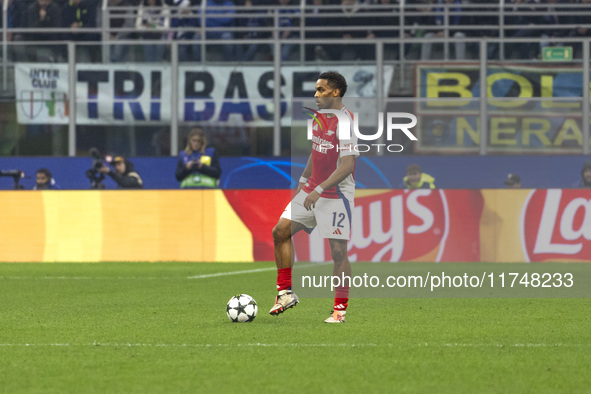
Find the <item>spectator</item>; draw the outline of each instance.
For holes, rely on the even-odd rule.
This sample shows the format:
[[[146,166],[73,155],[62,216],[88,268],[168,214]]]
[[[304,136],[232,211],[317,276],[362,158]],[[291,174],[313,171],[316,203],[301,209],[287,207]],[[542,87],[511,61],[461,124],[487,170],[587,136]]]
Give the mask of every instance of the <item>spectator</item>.
[[[399,31],[400,21],[399,15],[400,5],[394,0],[379,0],[374,7],[368,7],[366,12],[371,12],[373,15],[366,18],[366,25],[373,27],[368,31],[367,38],[371,40],[378,38],[393,39],[399,37],[400,29]],[[399,44],[384,44],[384,55],[392,54],[395,59],[397,56]],[[375,60],[375,48],[372,44],[367,50],[368,60]],[[384,8],[389,5],[392,8]]]
[[[211,40],[222,39],[226,40],[235,38],[232,29],[235,25],[234,16],[236,12],[234,3],[230,0],[206,0],[206,28],[216,30],[209,30],[206,34],[206,39]],[[235,53],[235,45],[231,44],[223,44],[223,51],[222,49],[223,60],[230,61],[234,60],[238,58]]]
[[[348,40],[372,37],[368,30],[360,30],[354,28],[366,26],[366,20],[361,6],[357,0],[341,0],[339,9],[329,9],[328,12],[336,15],[325,19],[325,25],[332,29],[323,36],[333,39],[342,39],[343,44],[317,46],[315,52],[316,60],[364,60],[369,58],[368,45],[351,44],[347,44]]]
[[[573,187],[582,188],[591,188],[591,162],[585,162],[583,165],[581,172],[581,179],[574,184],[573,183]]]
[[[305,37],[309,39],[319,39],[326,36],[326,32],[318,30],[312,30],[308,28],[318,29],[322,28],[326,19],[321,15],[331,11],[324,8],[326,1],[324,0],[308,0],[307,14],[304,20],[306,27],[304,31]],[[322,55],[326,55],[321,45],[316,43],[306,45],[306,60],[313,60]]]
[[[168,35],[168,30],[170,27],[170,14],[168,6],[160,0],[143,0],[140,4],[136,21],[136,27],[140,32],[141,38],[148,40],[165,40]],[[143,44],[144,60],[150,62],[159,62],[164,59],[165,44]]]
[[[248,13],[249,17],[244,17],[239,20],[241,27],[249,28],[247,32],[243,33],[243,38],[251,40],[256,39],[262,39],[270,37],[270,33],[267,31],[263,31],[260,29],[267,26],[267,18],[263,17],[269,11],[260,9],[252,10],[253,4],[253,0],[246,0],[244,4],[245,8],[244,13]],[[245,44],[244,50],[242,50],[241,59],[243,61],[252,61],[259,52],[262,45],[258,43]]]
[[[478,30],[471,30],[470,36],[486,38],[496,38],[500,35],[498,33],[500,5],[499,0],[480,0],[476,1],[471,1],[470,4],[477,7],[463,7],[463,11],[472,14],[471,21],[472,25],[482,26],[482,28]],[[492,43],[488,43],[487,52],[488,59],[493,59],[498,58],[499,50],[499,44],[491,42]]]
[[[507,7],[509,11],[506,13],[507,17],[507,25],[527,25],[527,27],[507,31],[507,36],[514,38],[526,38],[539,37],[541,34],[540,30],[535,28],[535,25],[544,23],[542,17],[530,14],[541,10],[534,6],[539,3],[537,0],[512,0],[510,5]],[[537,54],[536,43],[523,43],[508,45],[514,57],[523,58],[535,58]],[[527,14],[519,14],[512,16],[514,12]]]
[[[284,41],[293,38],[299,38],[299,33],[290,29],[295,28],[299,26],[296,15],[300,14],[298,10],[291,8],[284,8],[287,7],[293,7],[293,4],[291,0],[279,0],[278,9],[279,15],[278,19],[279,31],[279,37],[282,42],[281,49],[281,60],[284,61],[288,60],[291,53],[297,44]],[[270,48],[274,48],[273,43]]]
[[[569,32],[565,29],[560,27],[560,25],[569,25],[573,23],[573,18],[571,15],[563,14],[561,12],[570,10],[557,7],[560,1],[556,0],[548,0],[543,2],[544,6],[540,6],[541,4],[539,0],[512,0],[508,4],[505,10],[506,19],[505,23],[509,26],[514,25],[525,25],[528,27],[508,30],[506,35],[513,38],[531,38],[540,37],[545,39],[558,37],[562,38],[568,36]],[[540,50],[550,45],[549,41],[543,41],[539,43],[519,43],[508,45],[511,50],[511,54],[513,58],[526,59],[530,58],[534,59],[540,56]],[[538,25],[554,25],[556,28],[547,27],[539,28]]]
[[[373,29],[368,32],[373,36],[367,38],[395,38],[399,36],[399,26],[400,22],[399,17],[399,12],[400,6],[397,1],[391,0],[380,0],[375,5],[378,7],[368,7],[366,10],[373,13],[382,14],[378,16],[369,16],[366,20],[366,25],[374,27],[379,27],[382,29]],[[390,9],[385,7],[390,6]]]
[[[507,188],[521,188],[521,180],[519,175],[515,174],[508,174],[505,182],[503,183],[505,184]]]
[[[56,28],[61,28],[61,18],[60,7],[51,0],[38,0],[29,6],[27,13],[27,27],[39,29]],[[38,46],[35,48],[34,61],[45,62],[52,62],[59,60],[59,56],[60,49],[53,46]],[[56,41],[60,38],[58,33],[44,32],[38,32],[34,33],[27,33],[28,40],[33,41]]]
[[[589,15],[591,15],[591,0],[581,0],[580,5],[575,9],[572,8],[568,10],[576,15],[572,16],[572,21],[576,26],[573,30],[569,32],[569,36],[575,38],[586,38],[591,36],[591,28],[583,27],[589,23]],[[574,48],[575,56],[579,58],[581,57],[582,46],[580,42],[574,42]]]
[[[8,10],[10,18],[8,27],[21,28],[27,28],[28,7],[36,0],[24,0],[16,1],[12,0],[8,7]],[[8,33],[9,40],[14,41],[21,41],[25,40],[25,35],[21,32],[16,33]]]
[[[173,6],[177,8],[173,10],[174,16],[171,20],[171,27],[176,30],[173,34],[173,39],[180,41],[187,42],[187,44],[179,45],[178,50],[179,61],[183,62],[190,61],[201,61],[200,45],[193,41],[199,38],[198,31],[199,21],[193,10],[191,9],[192,5],[190,0],[175,0]]]
[[[38,0],[30,4],[27,10],[27,28],[61,28],[60,7],[51,0]],[[59,35],[57,33],[43,32],[39,32],[35,33],[28,33],[29,41],[54,41],[59,39]]]
[[[108,166],[104,165],[97,171],[101,173],[109,175],[117,184],[118,188],[131,189],[139,189],[143,188],[143,182],[139,174],[135,170],[134,165],[128,160],[121,156],[117,156],[112,160],[111,164],[115,170],[111,170]]]
[[[544,12],[544,15],[540,17],[541,19],[540,24],[553,25],[557,28],[544,28],[541,33],[541,37],[546,39],[549,38],[564,38],[568,36],[569,32],[567,29],[561,27],[561,25],[569,25],[573,24],[573,19],[572,15],[567,15],[566,12],[572,12],[572,9],[557,7],[561,1],[557,0],[547,0],[547,9],[538,8],[538,12]],[[541,51],[546,47],[553,45],[564,45],[558,42],[551,43],[547,41],[542,41],[539,46]]]
[[[435,178],[428,174],[423,172],[420,166],[416,164],[410,164],[406,170],[406,175],[403,179],[403,184],[406,189],[435,189],[435,183],[434,185]]]
[[[181,183],[180,188],[214,188],[218,186],[221,170],[218,157],[213,147],[207,147],[207,139],[202,129],[196,128],[191,130],[187,137],[187,144],[185,149],[179,153],[175,177]]]
[[[458,39],[462,39],[466,37],[465,34],[457,29],[462,23],[462,17],[460,14],[462,10],[461,5],[461,0],[438,0],[439,7],[435,8],[437,14],[433,16],[433,21],[436,26],[440,27],[445,25],[444,15],[445,11],[442,5],[444,4],[449,7],[448,9],[448,20],[447,22],[450,28],[449,36]],[[465,59],[465,51],[466,44],[465,42],[456,40],[454,43],[455,53],[455,58],[459,60]],[[421,49],[421,59],[426,60],[431,59],[432,49],[432,43],[423,43]],[[445,36],[444,31],[441,30],[436,32],[429,32],[424,35],[424,38],[441,38]],[[450,7],[452,5],[456,5],[454,7]]]
[[[51,173],[48,169],[44,168],[39,168],[36,173],[36,184],[33,188],[33,190],[57,190],[61,188],[55,181]]]
[[[431,2],[427,0],[414,0],[410,2],[407,2],[406,9],[411,14],[405,17],[405,26],[410,26],[409,30],[405,31],[405,37],[410,38],[423,38],[428,31],[432,31],[431,26],[434,26],[433,6]],[[405,49],[405,55],[416,50],[417,48],[421,47],[421,44],[411,44],[413,45]]]
[[[128,40],[132,38],[132,33],[129,31],[117,31],[117,29],[128,29],[134,27],[135,13],[127,8],[138,6],[135,0],[108,0],[108,7],[111,8],[109,22],[111,33],[111,41]],[[130,45],[124,44],[119,44],[117,45],[111,45],[110,58],[112,62],[123,62],[127,60],[129,52]]]
[[[68,2],[64,3],[61,10],[62,18],[62,26],[66,28],[70,28],[72,32],[64,34],[64,39],[67,40],[84,42],[87,41],[99,41],[101,36],[97,33],[85,33],[81,29],[90,28],[96,28],[96,13],[98,4],[98,0],[71,0]],[[78,61],[83,62],[98,61],[96,54],[100,53],[98,46],[76,45],[76,52]]]

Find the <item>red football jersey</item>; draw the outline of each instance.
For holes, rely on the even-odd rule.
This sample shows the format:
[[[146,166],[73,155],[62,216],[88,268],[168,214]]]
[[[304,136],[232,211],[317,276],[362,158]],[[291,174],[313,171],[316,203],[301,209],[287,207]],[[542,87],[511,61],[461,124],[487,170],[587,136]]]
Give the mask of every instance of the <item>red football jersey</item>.
[[[328,117],[327,114],[319,114],[321,118],[321,125],[319,125],[315,119],[312,124],[313,137],[312,138],[312,172],[304,189],[305,192],[310,193],[331,175],[341,163],[341,157],[352,155],[359,156],[359,152],[356,148],[357,138],[351,129],[350,134],[351,138],[346,140],[341,138],[338,134],[338,117],[334,116]],[[323,192],[322,197],[335,199],[343,196],[353,201],[355,189],[354,170],[350,175],[333,188],[328,189]],[[340,110],[345,112],[350,119],[351,127],[353,124],[353,115],[345,106]]]

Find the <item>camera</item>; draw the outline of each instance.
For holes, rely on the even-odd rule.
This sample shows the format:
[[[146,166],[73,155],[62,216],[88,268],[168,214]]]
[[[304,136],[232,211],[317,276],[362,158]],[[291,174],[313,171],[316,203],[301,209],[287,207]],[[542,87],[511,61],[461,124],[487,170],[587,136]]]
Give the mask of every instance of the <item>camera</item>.
[[[12,169],[14,170],[0,170],[0,177],[12,177],[14,182],[14,189],[16,190],[20,190],[25,188],[23,186],[19,184],[21,178],[24,178],[25,175],[23,171],[16,169]]]
[[[92,169],[97,170],[104,166],[104,162],[100,154],[100,151],[96,148],[92,148],[88,151],[92,159]]]
[[[101,156],[100,151],[96,148],[89,149],[89,153],[92,159],[91,168],[86,171],[86,175],[90,182],[90,189],[97,189],[101,190],[106,188],[102,181],[104,180],[105,176],[104,174],[99,172],[99,169],[103,167],[106,164]]]

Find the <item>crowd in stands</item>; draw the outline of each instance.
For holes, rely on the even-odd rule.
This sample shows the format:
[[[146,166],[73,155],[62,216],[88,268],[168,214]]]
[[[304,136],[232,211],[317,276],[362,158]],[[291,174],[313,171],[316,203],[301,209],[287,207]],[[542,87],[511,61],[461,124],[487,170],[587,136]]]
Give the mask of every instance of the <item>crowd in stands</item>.
[[[217,39],[263,39],[272,37],[276,23],[282,43],[280,57],[286,61],[294,56],[296,45],[288,41],[300,37],[302,31],[308,39],[354,39],[397,38],[441,38],[447,35],[454,40],[450,54],[457,59],[466,58],[466,43],[460,40],[467,37],[498,37],[501,30],[499,0],[406,0],[402,19],[398,0],[305,0],[304,15],[300,15],[302,8],[299,0],[108,0],[108,25],[112,40],[124,39],[179,40],[188,42],[180,47],[179,56],[181,60],[199,61],[201,56],[200,40],[201,20],[205,21],[207,43]],[[102,26],[101,0],[8,0],[8,27],[17,29],[36,28],[60,28],[58,33],[17,31],[9,33],[9,40],[18,41],[100,41],[102,35],[96,30],[85,33],[85,28],[96,28]],[[503,36],[517,38],[558,38],[566,41],[591,36],[588,17],[591,10],[591,0],[506,0],[503,11]],[[349,44],[345,45],[312,45],[306,48],[306,60],[322,59],[339,60],[370,59],[374,57],[374,45]],[[268,44],[251,43],[243,45],[225,45],[220,48],[225,60],[249,61],[264,56],[273,57],[273,46]],[[521,43],[507,44],[511,52],[523,57],[535,58],[550,41],[544,41],[539,44]],[[420,59],[431,59],[433,55],[433,43],[407,45],[404,50],[406,54],[414,49]],[[145,58],[149,61],[163,60],[165,45],[145,49]],[[112,61],[122,61],[126,55],[125,47],[114,47],[111,54]],[[494,59],[499,56],[499,44],[489,44],[489,58]],[[202,1],[206,2],[206,18],[200,16]],[[51,50],[34,54],[43,61]],[[276,22],[273,13],[276,9],[279,14]],[[93,51],[84,55],[92,60]]]

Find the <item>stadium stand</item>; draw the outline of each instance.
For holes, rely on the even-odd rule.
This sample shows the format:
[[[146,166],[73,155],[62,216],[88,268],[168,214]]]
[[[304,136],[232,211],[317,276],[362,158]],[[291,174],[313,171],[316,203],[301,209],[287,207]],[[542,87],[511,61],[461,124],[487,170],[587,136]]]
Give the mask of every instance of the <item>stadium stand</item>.
[[[310,82],[319,70],[349,67],[353,96],[377,97],[379,108],[417,113],[419,142],[395,141],[405,147],[401,155],[580,155],[589,153],[588,93],[581,88],[587,81],[590,24],[583,16],[590,3],[586,0],[575,1],[393,0],[306,0],[290,2],[269,1],[164,1],[170,9],[171,23],[165,35],[151,40],[137,31],[138,0],[81,0],[80,6],[94,16],[83,30],[93,40],[74,40],[71,26],[40,27],[29,20],[38,1],[3,1],[0,85],[1,110],[0,153],[5,156],[86,156],[89,148],[129,156],[176,156],[189,128],[203,123],[221,156],[289,156],[291,147],[290,98],[311,96]],[[144,48],[157,45],[165,48],[161,62],[146,60]],[[279,95],[273,91],[273,76],[281,75],[286,84]],[[62,79],[42,78],[46,69],[53,67]],[[75,66],[78,92],[66,82]],[[72,7],[70,2],[51,0],[53,6]],[[274,108],[285,109],[283,119],[274,118]],[[488,90],[481,93],[480,79],[488,79]],[[104,102],[110,94],[109,113],[104,114]],[[66,99],[76,94],[77,104]]]

